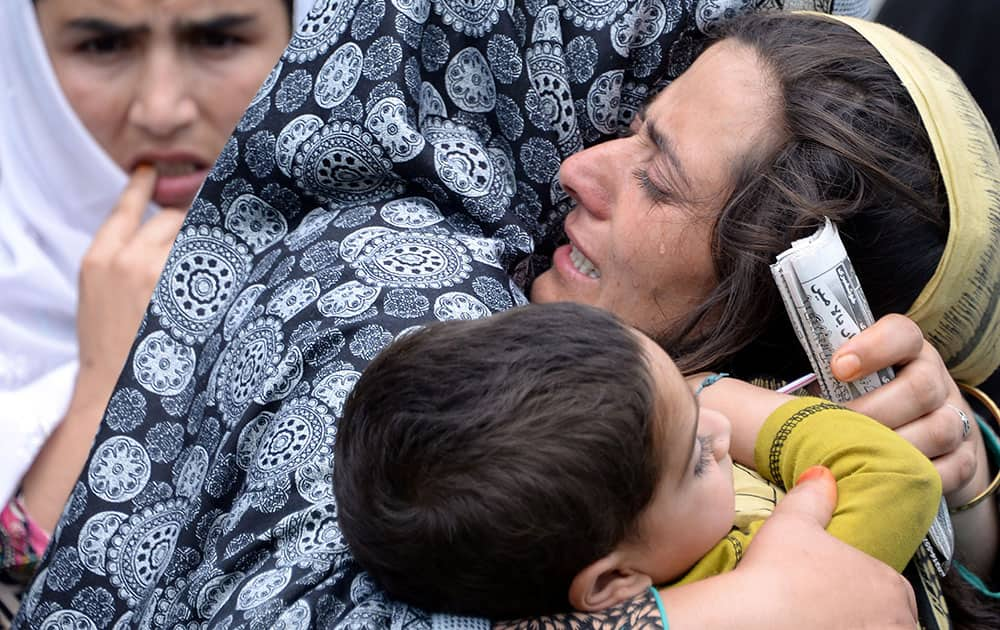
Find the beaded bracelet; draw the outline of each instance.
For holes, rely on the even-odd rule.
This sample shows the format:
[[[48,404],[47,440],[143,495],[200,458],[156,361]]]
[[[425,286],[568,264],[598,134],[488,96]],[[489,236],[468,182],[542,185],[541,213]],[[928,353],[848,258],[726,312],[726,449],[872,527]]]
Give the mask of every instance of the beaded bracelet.
[[[963,512],[974,507],[996,493],[1000,486],[1000,439],[989,424],[977,416],[977,421],[983,436],[988,458],[998,467],[998,472],[986,489],[963,505],[949,509],[952,514]],[[980,402],[996,421],[1000,422],[1000,409],[994,401],[977,387],[959,383],[961,391]]]
[[[704,378],[695,391],[695,396],[699,395],[702,391],[704,389],[714,384],[723,378],[730,376],[729,373],[723,372],[719,373],[714,373]]]

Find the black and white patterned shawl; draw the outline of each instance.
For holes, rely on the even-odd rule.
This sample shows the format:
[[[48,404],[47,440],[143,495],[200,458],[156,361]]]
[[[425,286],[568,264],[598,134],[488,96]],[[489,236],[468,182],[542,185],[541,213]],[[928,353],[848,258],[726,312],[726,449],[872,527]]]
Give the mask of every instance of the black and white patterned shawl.
[[[336,421],[345,397],[367,362],[398,333],[431,320],[481,317],[526,300],[515,279],[529,276],[528,254],[549,252],[568,203],[556,180],[559,163],[569,154],[614,135],[659,82],[674,77],[689,65],[711,24],[736,12],[783,5],[777,0],[318,0],[222,153],[176,241],[91,452],[18,619],[19,628],[427,628],[433,624],[472,627],[486,622],[438,617],[392,602],[353,563],[338,530],[331,480]],[[793,3],[829,11],[832,1]]]

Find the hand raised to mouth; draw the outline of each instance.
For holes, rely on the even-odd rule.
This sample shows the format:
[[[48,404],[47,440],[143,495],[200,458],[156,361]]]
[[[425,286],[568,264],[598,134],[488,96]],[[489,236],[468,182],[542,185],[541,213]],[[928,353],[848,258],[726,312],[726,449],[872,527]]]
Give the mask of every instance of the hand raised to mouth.
[[[92,441],[170,250],[187,212],[167,207],[144,222],[143,217],[151,201],[158,177],[154,167],[143,165],[135,170],[115,207],[97,233],[82,262],[79,283],[77,329],[79,342],[79,370],[69,410],[21,484],[33,517],[41,527],[51,531],[87,457],[88,449],[75,447]],[[46,459],[58,459],[57,465],[46,465]]]
[[[103,382],[110,372],[116,377],[125,359],[174,240],[187,213],[169,207],[143,222],[142,218],[151,200],[159,176],[153,166],[143,165],[136,169],[113,211],[97,233],[83,260],[80,277],[79,313],[77,323],[80,346],[81,379],[85,370],[98,370]],[[106,385],[107,395],[113,385],[113,381]]]

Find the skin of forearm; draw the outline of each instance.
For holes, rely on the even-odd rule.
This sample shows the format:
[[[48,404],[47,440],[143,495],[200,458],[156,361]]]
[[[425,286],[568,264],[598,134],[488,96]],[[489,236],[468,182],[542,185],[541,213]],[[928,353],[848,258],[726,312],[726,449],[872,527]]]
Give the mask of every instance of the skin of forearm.
[[[775,620],[784,614],[774,598],[773,586],[758,575],[749,580],[737,570],[707,578],[709,579],[659,590],[667,612],[671,630],[697,630],[739,628],[746,630],[775,630]],[[576,612],[540,618],[495,622],[492,627],[496,630],[535,630],[662,629],[659,609],[648,588],[639,596],[619,606],[597,613]],[[733,593],[741,594],[738,600],[724,596]]]
[[[758,435],[767,418],[780,406],[794,397],[777,393],[739,380],[726,378],[704,389],[699,396],[701,405],[718,411],[726,415],[731,424],[730,453],[734,461],[750,467],[755,467],[754,450]]]
[[[81,375],[78,379],[73,398],[65,417],[48,439],[22,480],[21,491],[26,509],[34,521],[48,532],[52,532],[85,463],[113,388],[114,380],[104,378],[96,379],[96,383],[90,383]]]
[[[736,601],[745,602],[754,597],[745,591],[746,583],[740,584],[737,572],[729,572],[704,580],[659,591],[667,611],[671,630],[702,630],[714,628],[740,628],[744,630],[771,628],[773,620],[770,614],[764,614],[760,611],[753,612],[742,604],[736,605]],[[738,599],[721,598],[720,593],[738,594]],[[766,619],[766,624],[760,622]]]

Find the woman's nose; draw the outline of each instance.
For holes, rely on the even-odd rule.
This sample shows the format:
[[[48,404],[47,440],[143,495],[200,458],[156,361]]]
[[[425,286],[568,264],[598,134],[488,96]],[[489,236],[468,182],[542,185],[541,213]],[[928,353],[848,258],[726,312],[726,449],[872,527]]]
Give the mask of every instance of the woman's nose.
[[[627,168],[618,149],[622,140],[612,140],[594,146],[570,156],[562,164],[559,171],[560,184],[565,191],[576,202],[576,206],[601,219],[609,219],[619,179],[624,176]]]
[[[137,82],[129,112],[130,122],[149,134],[158,138],[168,137],[191,124],[198,118],[198,108],[190,84],[190,77],[181,59],[170,51],[154,51],[149,52],[144,68],[143,77]]]

